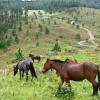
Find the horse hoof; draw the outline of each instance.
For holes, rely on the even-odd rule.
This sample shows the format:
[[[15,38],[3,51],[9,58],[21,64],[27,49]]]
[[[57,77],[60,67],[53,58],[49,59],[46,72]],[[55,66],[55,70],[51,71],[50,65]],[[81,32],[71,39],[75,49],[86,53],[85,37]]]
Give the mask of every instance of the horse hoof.
[[[98,94],[99,93],[95,93],[91,96],[97,96]]]

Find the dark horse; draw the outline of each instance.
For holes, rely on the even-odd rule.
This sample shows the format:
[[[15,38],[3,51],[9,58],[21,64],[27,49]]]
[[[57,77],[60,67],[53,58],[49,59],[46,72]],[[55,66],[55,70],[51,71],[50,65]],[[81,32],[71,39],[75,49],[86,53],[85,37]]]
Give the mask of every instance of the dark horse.
[[[26,74],[26,80],[28,80],[28,71],[30,70],[32,76],[32,80],[34,75],[37,79],[37,76],[32,62],[28,60],[24,60],[19,62],[18,62],[16,66],[14,68],[14,77],[17,73],[19,68],[20,76],[20,81],[22,77],[23,79],[24,73],[25,71]]]
[[[98,87],[100,90],[100,74],[99,70],[98,65],[95,64],[91,62],[86,62],[75,64],[71,64],[64,62],[63,62],[56,60],[49,60],[47,59],[46,63],[44,65],[43,70],[42,72],[44,73],[48,71],[50,69],[55,69],[56,71],[59,75],[61,79],[62,84],[61,85],[65,82],[68,83],[70,83],[70,80],[78,81],[82,81],[82,80],[86,79],[92,84],[93,88],[93,96],[98,94]],[[96,75],[98,75],[98,84],[96,81]]]
[[[29,54],[29,56],[33,61],[34,63],[34,60],[38,60],[39,63],[41,61],[41,57],[39,56],[34,56],[33,54]]]

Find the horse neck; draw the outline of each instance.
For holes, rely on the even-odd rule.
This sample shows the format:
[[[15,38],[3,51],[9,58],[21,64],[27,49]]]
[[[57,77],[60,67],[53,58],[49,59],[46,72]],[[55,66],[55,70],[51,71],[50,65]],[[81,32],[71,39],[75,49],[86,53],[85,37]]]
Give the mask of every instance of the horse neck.
[[[34,67],[32,63],[30,63],[30,69],[31,73],[34,73]]]
[[[58,72],[61,70],[63,63],[55,62],[54,62],[51,64],[51,68],[54,69]]]
[[[19,62],[16,66],[16,70],[18,71],[18,68]]]

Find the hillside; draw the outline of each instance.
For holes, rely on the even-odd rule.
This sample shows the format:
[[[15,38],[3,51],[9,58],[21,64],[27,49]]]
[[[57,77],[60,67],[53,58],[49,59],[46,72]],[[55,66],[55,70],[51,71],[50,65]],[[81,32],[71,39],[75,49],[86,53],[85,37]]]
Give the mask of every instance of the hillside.
[[[100,41],[100,10],[95,9],[91,8],[79,8],[75,7],[77,8],[64,9],[66,10],[58,12],[60,11],[49,13],[51,12],[46,12],[43,10],[25,10],[25,12],[23,15],[21,9],[17,8],[18,9],[12,9],[11,16],[5,11],[7,10],[1,10],[1,14],[4,11],[3,16],[0,16],[0,100],[55,100],[91,100],[91,99],[95,100],[99,100],[100,96],[100,91],[98,95],[98,96],[93,97],[91,96],[92,92],[92,85],[86,80],[80,82],[72,81],[71,82],[72,88],[71,92],[67,86],[66,86],[59,90],[59,86],[58,84],[60,80],[59,76],[57,76],[54,72],[48,71],[48,73],[44,74],[42,72],[43,67],[45,62],[46,62],[47,58],[52,59],[56,59],[65,60],[67,57],[73,59],[75,58],[80,64],[80,62],[89,61],[96,63],[96,64],[100,64],[100,45],[99,47]],[[18,53],[19,47],[21,51],[22,49],[22,54],[24,57],[24,59],[28,59],[32,60],[29,57],[29,53],[31,53],[35,55],[39,55],[41,56],[41,60],[39,63],[36,61],[33,63],[37,73],[38,79],[34,78],[31,82],[31,76],[29,72],[29,78],[28,82],[25,81],[26,77],[22,80],[19,79],[19,73],[15,76],[13,76],[13,66],[14,64],[15,66],[18,61],[16,53]],[[87,40],[90,38],[87,32],[84,28],[89,30],[94,37],[94,42],[98,43],[98,47],[94,45],[89,41]],[[60,47],[61,51],[56,51],[58,50],[53,51],[54,47],[57,42]],[[80,46],[78,43],[81,41],[86,41],[85,46]]]
[[[36,54],[36,50],[37,50],[41,51],[38,53],[43,56],[46,49],[46,52],[51,51],[53,47],[56,42],[56,40],[57,38],[62,49],[62,51],[65,49],[67,49],[67,46],[73,47],[74,46],[79,47],[78,42],[82,40],[88,39],[89,37],[84,29],[78,28],[74,25],[71,25],[71,21],[73,20],[74,22],[76,19],[76,23],[78,23],[84,28],[88,28],[93,34],[97,43],[100,43],[99,37],[100,27],[99,29],[100,24],[99,22],[100,14],[99,10],[91,9],[86,9],[82,8],[84,9],[78,9],[78,11],[69,13],[69,11],[65,13],[66,12],[57,13],[57,15],[52,15],[52,17],[48,18],[45,19],[45,16],[42,20],[41,17],[41,15],[39,18],[35,18],[35,17],[34,13],[33,15],[28,17],[28,21],[26,18],[26,22],[24,19],[16,23],[16,27],[14,28],[9,29],[3,37],[5,40],[9,40],[11,41],[10,45],[12,46],[8,49],[12,49],[14,46],[14,51],[13,55],[14,55],[18,47],[19,48],[25,49],[26,52],[29,47],[30,49],[31,50],[27,52],[27,54],[31,52],[32,52],[32,49]],[[92,45],[92,44],[88,42],[87,44],[91,45],[89,47],[93,46]],[[39,43],[39,47],[36,47],[37,43]],[[46,31],[49,31],[49,33],[46,33]],[[77,17],[77,13],[79,14]],[[46,16],[48,17],[48,15],[44,15]],[[40,50],[38,49],[43,48]],[[93,17],[94,15],[94,19]],[[94,23],[95,21],[95,25]],[[20,29],[21,27],[21,31]],[[92,20],[94,21],[91,21]],[[9,50],[8,51],[9,53]]]

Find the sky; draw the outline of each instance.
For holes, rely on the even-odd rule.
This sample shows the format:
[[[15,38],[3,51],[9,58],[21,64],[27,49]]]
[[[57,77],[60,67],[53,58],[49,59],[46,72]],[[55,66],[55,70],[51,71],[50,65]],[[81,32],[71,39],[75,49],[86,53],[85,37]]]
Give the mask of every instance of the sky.
[[[30,0],[21,0],[24,1],[32,1]]]
[[[35,0],[21,0],[24,1],[37,1]]]

